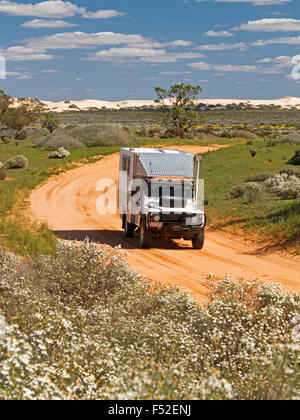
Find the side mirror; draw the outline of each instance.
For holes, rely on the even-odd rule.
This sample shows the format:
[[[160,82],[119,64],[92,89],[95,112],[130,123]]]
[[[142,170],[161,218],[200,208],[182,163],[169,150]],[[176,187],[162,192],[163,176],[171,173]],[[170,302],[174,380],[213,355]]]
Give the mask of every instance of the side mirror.
[[[204,207],[205,206],[209,205],[209,201],[208,200],[204,200],[203,203]]]

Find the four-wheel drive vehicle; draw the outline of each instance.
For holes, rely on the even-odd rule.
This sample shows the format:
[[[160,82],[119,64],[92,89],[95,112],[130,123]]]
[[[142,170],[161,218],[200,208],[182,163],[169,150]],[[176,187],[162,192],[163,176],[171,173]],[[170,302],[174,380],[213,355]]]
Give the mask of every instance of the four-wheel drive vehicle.
[[[134,237],[134,232],[138,232],[140,248],[147,248],[151,246],[152,239],[182,239],[191,240],[194,249],[202,249],[204,245],[205,235],[206,217],[203,210],[199,208],[199,170],[201,157],[182,151],[172,150],[139,148],[133,149],[123,148],[120,155],[119,192],[119,209],[126,237]]]

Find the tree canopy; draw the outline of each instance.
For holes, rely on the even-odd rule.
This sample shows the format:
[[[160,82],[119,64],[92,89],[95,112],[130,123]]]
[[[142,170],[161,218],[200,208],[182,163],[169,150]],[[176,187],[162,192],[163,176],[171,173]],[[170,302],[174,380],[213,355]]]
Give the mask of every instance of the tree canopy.
[[[154,88],[157,95],[155,102],[161,105],[164,110],[164,122],[167,129],[167,134],[172,137],[178,136],[184,138],[188,132],[200,119],[199,115],[195,110],[196,105],[195,101],[198,95],[202,90],[201,86],[199,85],[194,86],[188,83],[174,84],[168,89],[158,87]]]
[[[37,99],[33,98],[22,98],[15,100],[8,95],[3,92],[5,91],[0,90],[0,124],[12,129],[19,131],[30,124],[37,120],[44,109],[44,104]]]

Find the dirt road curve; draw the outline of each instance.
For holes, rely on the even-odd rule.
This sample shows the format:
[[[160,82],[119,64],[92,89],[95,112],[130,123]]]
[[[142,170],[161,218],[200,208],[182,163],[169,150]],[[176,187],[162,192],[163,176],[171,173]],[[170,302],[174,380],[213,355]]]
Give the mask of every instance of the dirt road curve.
[[[191,249],[191,243],[186,241],[156,242],[151,250],[141,250],[137,248],[137,238],[125,239],[121,226],[121,221],[119,215],[108,215],[102,216],[97,213],[96,201],[101,193],[96,191],[97,182],[105,177],[117,181],[119,155],[111,155],[96,163],[84,166],[51,178],[47,183],[33,191],[30,200],[31,212],[34,219],[38,221],[47,223],[49,227],[66,239],[81,240],[88,236],[92,241],[116,246],[121,244],[128,254],[129,261],[137,271],[154,281],[160,281],[169,285],[178,285],[188,290],[201,302],[207,295],[207,289],[198,282],[206,275],[212,273],[220,278],[227,274],[236,278],[241,277],[246,279],[257,278],[282,284],[287,290],[299,290],[300,284],[300,261],[273,253],[259,254],[255,246],[247,244],[237,237],[232,237],[221,232],[207,231],[207,238],[204,250],[200,251]],[[202,153],[217,147],[184,147],[187,151]]]

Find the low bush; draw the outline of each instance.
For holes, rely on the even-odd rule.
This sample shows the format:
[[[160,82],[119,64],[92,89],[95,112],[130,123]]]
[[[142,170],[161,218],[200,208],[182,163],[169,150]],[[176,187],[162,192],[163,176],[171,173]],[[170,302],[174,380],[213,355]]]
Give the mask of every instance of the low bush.
[[[245,190],[245,185],[243,184],[240,184],[233,186],[231,190],[230,191],[230,196],[232,199],[236,199],[242,197],[243,197]]]
[[[21,129],[23,130],[18,131],[15,137],[18,140],[26,140],[27,138],[27,133],[25,129]]]
[[[246,182],[244,186],[244,194],[245,202],[248,203],[252,203],[260,200],[262,195],[263,189],[261,185],[255,182]]]
[[[300,192],[300,183],[292,182],[293,181],[290,181],[286,182],[277,188],[276,195],[282,199],[287,200],[293,200],[297,199]]]
[[[62,147],[68,150],[70,150],[80,148],[84,146],[83,143],[80,142],[75,138],[68,134],[62,133],[56,133],[58,134],[49,135],[43,139],[39,142],[37,144],[38,147],[43,148],[47,150],[55,150]]]
[[[288,164],[293,165],[300,165],[300,150],[299,150],[295,152],[295,156],[291,159],[290,160],[288,163]]]
[[[128,146],[132,144],[133,140],[131,133],[126,129],[121,128],[118,126],[92,125],[87,125],[68,130],[68,133],[76,138],[82,142],[88,147],[109,146]]]
[[[284,172],[280,173],[282,174],[275,175],[269,178],[264,182],[270,193],[271,193],[282,199],[287,200],[292,200],[297,198],[300,193],[300,180],[297,176],[288,174]]]
[[[244,197],[246,203],[251,203],[259,200],[263,191],[263,189],[259,183],[255,182],[244,182],[246,183],[239,184],[234,186],[230,191],[230,198],[235,199],[239,198]]]
[[[256,175],[252,175],[248,177],[247,177],[245,182],[263,182],[265,181],[274,175],[275,174],[254,174]]]
[[[87,243],[80,245],[59,243],[56,258],[42,256],[21,261],[5,251],[0,251],[0,311],[6,322],[6,337],[0,339],[0,399],[92,399],[127,400],[236,399],[247,400],[300,399],[299,368],[300,350],[295,329],[300,312],[300,294],[284,294],[279,287],[250,281],[237,283],[227,278],[216,284],[209,301],[203,309],[193,299],[178,288],[161,288],[143,280],[129,269],[117,249],[100,249]]]
[[[281,140],[282,143],[287,143],[292,145],[296,145],[300,144],[300,135],[297,133],[292,133],[294,134],[290,134],[286,137]]]
[[[9,144],[11,139],[10,138],[6,136],[2,136],[1,139],[2,143],[5,144]]]
[[[25,156],[19,155],[5,161],[5,165],[6,169],[19,169],[26,168],[28,165],[28,160]]]
[[[25,129],[24,129],[26,132],[26,137],[29,139],[36,140],[46,136],[49,134],[48,130],[44,128],[36,126],[37,127],[33,126],[34,127],[28,127]]]
[[[122,129],[118,127],[110,126],[112,127],[107,127],[102,131],[100,139],[99,138],[100,144],[98,145],[107,146],[128,146],[132,143],[133,139],[131,137],[130,133],[126,130]]]
[[[47,157],[49,159],[62,159],[66,158],[70,156],[70,152],[62,147],[61,147],[55,151],[50,153]]]
[[[247,130],[233,130],[232,132],[232,136],[234,137],[238,137],[250,140],[256,140],[258,138],[257,135]]]
[[[289,169],[285,169],[280,172],[281,176],[283,174],[285,174],[289,176],[295,176],[299,178],[300,178],[300,170],[299,170],[292,168],[287,168]]]

